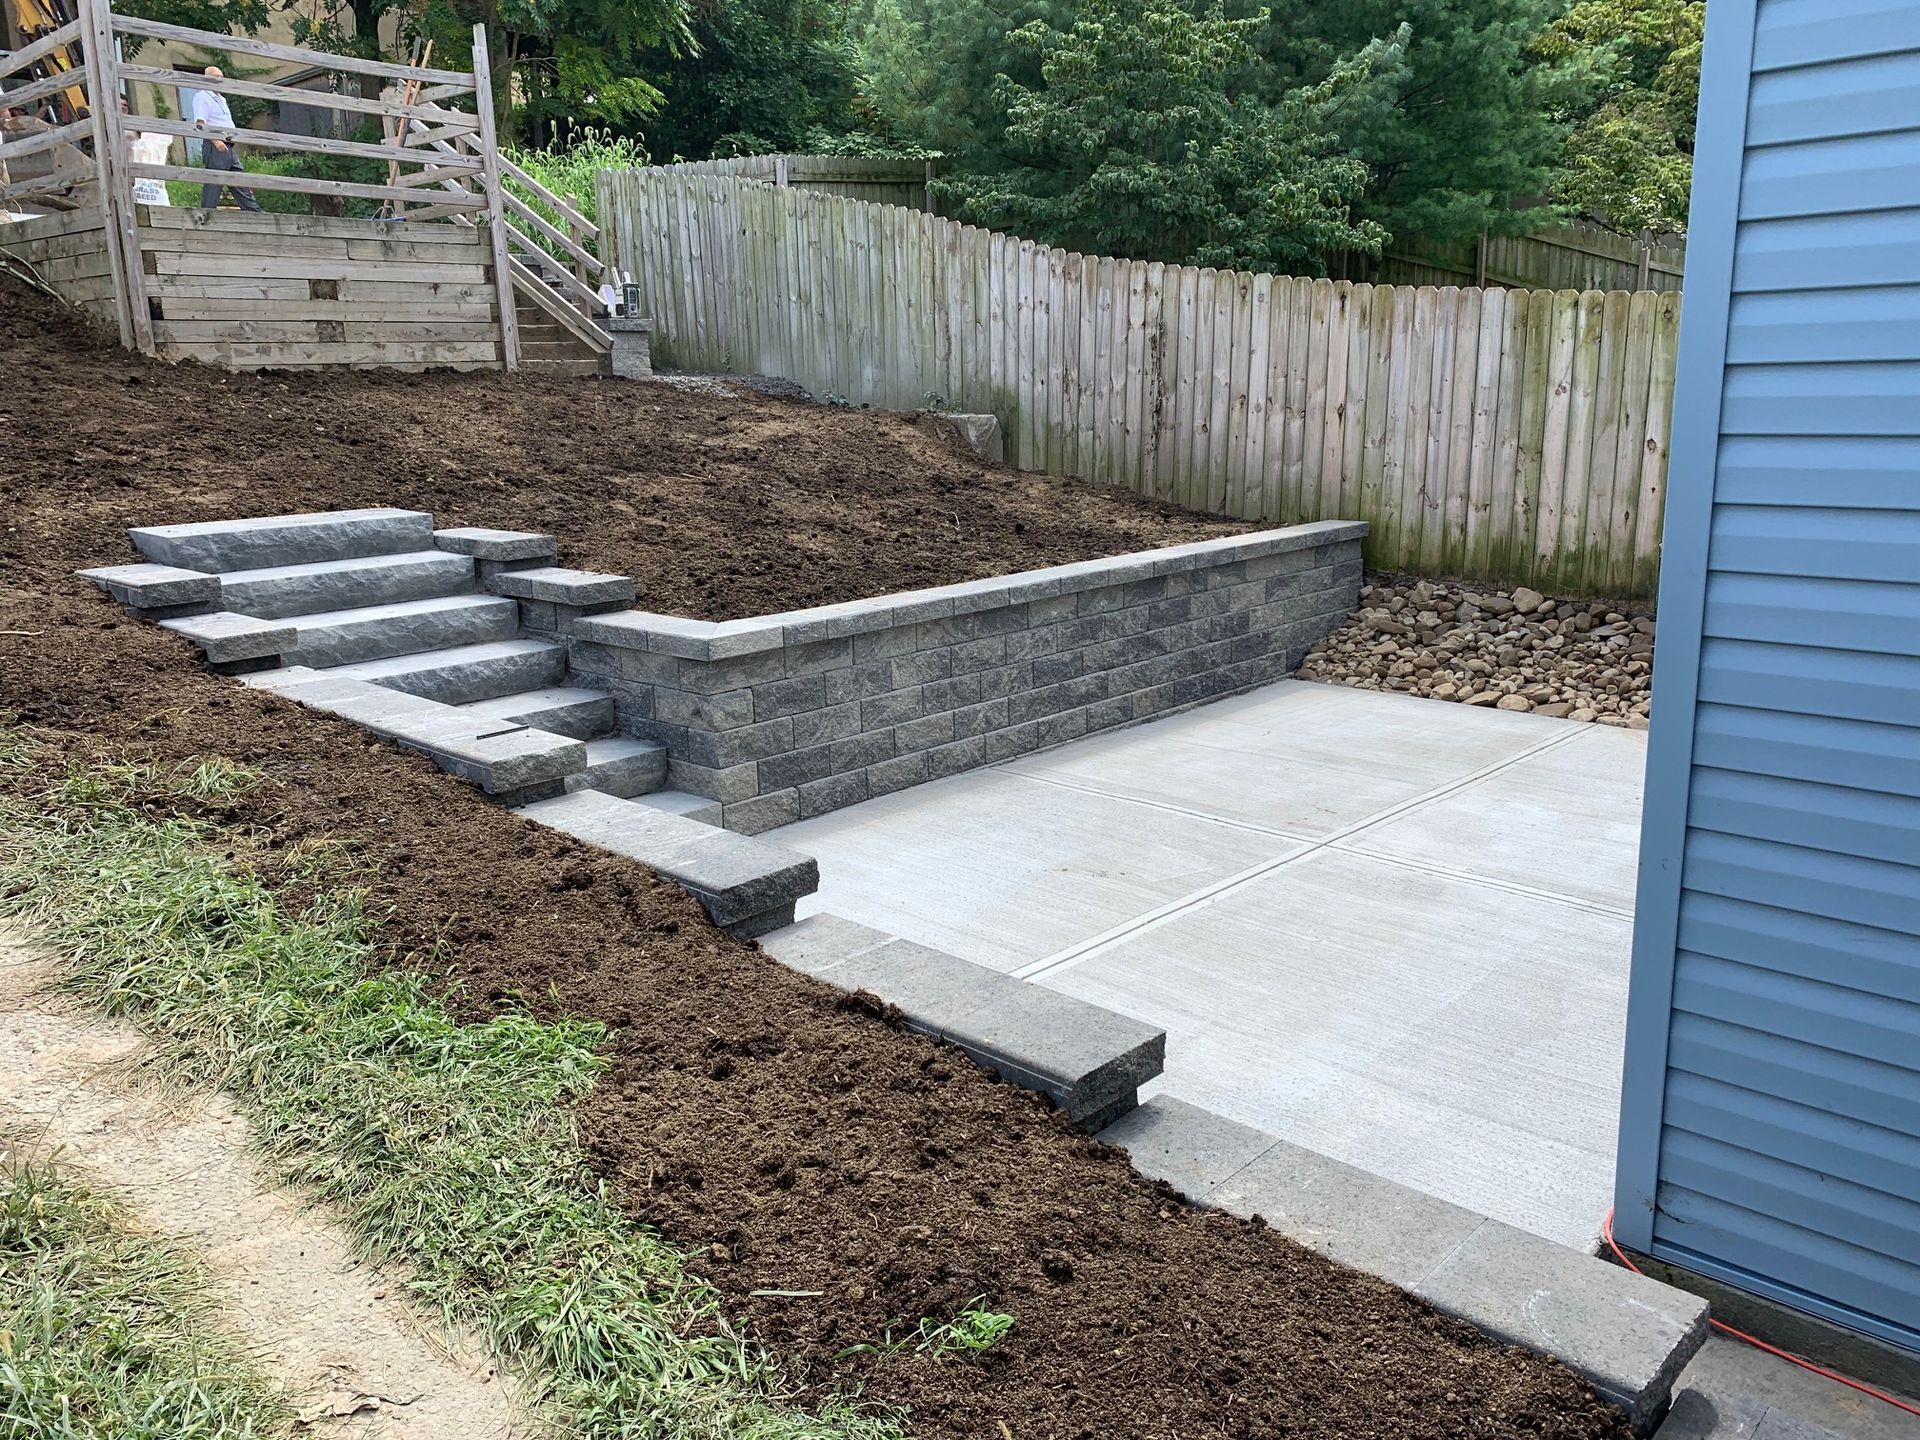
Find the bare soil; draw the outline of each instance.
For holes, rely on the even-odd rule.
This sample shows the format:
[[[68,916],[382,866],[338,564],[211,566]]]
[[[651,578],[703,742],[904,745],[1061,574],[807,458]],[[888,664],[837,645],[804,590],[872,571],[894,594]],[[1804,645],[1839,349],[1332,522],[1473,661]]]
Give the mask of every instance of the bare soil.
[[[268,782],[215,817],[251,831],[262,859],[324,837],[352,847],[396,962],[449,968],[468,1014],[510,1005],[591,1016],[610,1025],[610,1074],[579,1112],[593,1159],[629,1210],[686,1249],[745,1324],[810,1388],[857,1387],[873,1403],[910,1407],[914,1434],[946,1440],[1198,1440],[1624,1437],[1623,1420],[1559,1365],[1488,1341],[1379,1281],[1339,1267],[1256,1224],[1193,1209],[1131,1172],[1120,1152],[1068,1130],[1038,1097],[999,1083],[862,997],[843,997],[710,927],[693,901],[639,866],[493,809],[462,784],[350,727],[205,673],[174,637],[129,619],[69,572],[124,558],[126,524],[391,502],[433,509],[444,521],[547,528],[571,539],[568,560],[636,574],[650,603],[705,616],[745,614],[1174,540],[1231,528],[973,462],[899,417],[818,411],[773,401],[493,377],[244,377],[143,363],[79,332],[48,304],[0,284],[0,340],[12,368],[0,401],[0,701],[73,760],[220,753],[264,771]],[[976,1300],[1016,1316],[1012,1333],[978,1360],[935,1360],[881,1343]]]

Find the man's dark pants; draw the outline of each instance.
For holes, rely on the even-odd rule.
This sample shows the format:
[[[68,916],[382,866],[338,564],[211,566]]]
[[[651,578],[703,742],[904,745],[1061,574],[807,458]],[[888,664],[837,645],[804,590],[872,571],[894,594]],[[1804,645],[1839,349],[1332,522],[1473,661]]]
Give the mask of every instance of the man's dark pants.
[[[239,206],[244,211],[260,213],[262,207],[251,189],[236,185],[224,186],[219,183],[205,183],[202,188],[201,207],[211,209],[218,207],[222,190],[231,189]],[[229,144],[225,150],[216,149],[209,141],[203,145],[203,167],[209,169],[244,173],[244,167],[235,149]]]

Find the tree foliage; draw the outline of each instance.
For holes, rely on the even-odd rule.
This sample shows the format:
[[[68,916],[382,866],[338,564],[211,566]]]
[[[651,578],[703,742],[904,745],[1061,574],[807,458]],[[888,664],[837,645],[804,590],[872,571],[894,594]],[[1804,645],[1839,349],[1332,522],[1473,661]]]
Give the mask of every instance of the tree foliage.
[[[1338,120],[1341,140],[1373,176],[1358,212],[1393,232],[1437,242],[1464,240],[1484,232],[1522,233],[1556,217],[1548,199],[1562,150],[1566,113],[1578,108],[1592,84],[1589,59],[1577,50],[1545,55],[1535,46],[1567,0],[1299,0],[1276,15],[1265,41],[1266,54],[1295,81],[1317,80],[1353,50],[1404,22],[1412,33],[1388,93],[1374,92],[1380,103],[1350,106]]]
[[[995,92],[1008,117],[1003,137],[1012,165],[997,174],[959,178],[948,188],[967,218],[1057,245],[1093,253],[1252,268],[1311,268],[1338,249],[1378,250],[1386,232],[1348,216],[1368,177],[1364,166],[1338,149],[1334,118],[1344,102],[1397,62],[1405,35],[1372,44],[1319,83],[1274,96],[1268,68],[1251,44],[1269,17],[1226,18],[1218,6],[1197,13],[1191,0],[1088,0],[1066,30],[1037,19],[1012,33],[1009,40],[1037,56],[1040,83],[1029,85],[1002,75]]]
[[[1684,231],[1689,197],[1705,11],[1705,0],[1577,0],[1541,39],[1537,49],[1548,59],[1577,54],[1588,56],[1601,77],[1597,103],[1571,124],[1554,190],[1556,198],[1623,231]]]

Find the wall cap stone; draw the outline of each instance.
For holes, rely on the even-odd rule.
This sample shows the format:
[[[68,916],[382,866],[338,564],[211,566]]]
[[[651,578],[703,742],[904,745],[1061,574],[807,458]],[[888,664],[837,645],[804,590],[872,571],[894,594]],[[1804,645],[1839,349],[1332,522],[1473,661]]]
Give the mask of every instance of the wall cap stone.
[[[637,610],[582,620],[573,629],[574,638],[610,646],[643,649],[698,661],[718,661],[821,640],[840,639],[909,624],[1282,553],[1363,539],[1371,527],[1359,521],[1323,521],[1139,552],[956,584],[732,621],[710,622]]]

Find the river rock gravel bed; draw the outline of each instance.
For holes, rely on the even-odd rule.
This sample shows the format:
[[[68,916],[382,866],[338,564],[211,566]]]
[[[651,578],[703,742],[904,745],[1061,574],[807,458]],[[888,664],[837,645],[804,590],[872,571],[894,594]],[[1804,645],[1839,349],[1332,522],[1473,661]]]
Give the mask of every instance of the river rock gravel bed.
[[[1623,602],[1556,599],[1526,587],[1503,590],[1388,574],[1369,574],[1355,615],[1311,651],[1298,672],[1301,677],[1365,689],[1398,691],[1429,698],[1637,729],[1648,726],[1656,623],[1650,607]]]

